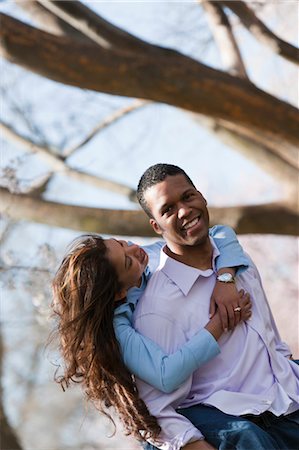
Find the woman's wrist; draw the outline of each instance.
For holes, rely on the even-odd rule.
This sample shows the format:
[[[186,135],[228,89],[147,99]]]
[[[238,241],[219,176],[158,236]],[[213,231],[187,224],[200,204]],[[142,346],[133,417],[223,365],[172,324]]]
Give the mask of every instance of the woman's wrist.
[[[217,341],[221,336],[223,332],[222,324],[219,312],[217,311],[207,324],[205,327],[207,331],[209,331],[213,336]]]

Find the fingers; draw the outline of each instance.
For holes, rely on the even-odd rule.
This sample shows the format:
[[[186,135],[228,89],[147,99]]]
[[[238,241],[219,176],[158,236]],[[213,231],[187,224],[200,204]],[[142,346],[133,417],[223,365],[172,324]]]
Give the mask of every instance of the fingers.
[[[240,298],[239,304],[241,308],[240,315],[240,319],[244,321],[244,320],[248,320],[251,316],[252,315],[251,308],[252,310],[252,305],[249,294],[244,292],[243,292],[241,297]]]
[[[232,306],[227,309],[228,323],[228,329],[230,330],[234,328],[237,323],[238,319],[237,315],[235,314],[234,307]]]
[[[228,330],[228,317],[227,310],[223,305],[219,305],[218,308],[218,309],[220,316],[221,321],[223,330],[226,331]]]

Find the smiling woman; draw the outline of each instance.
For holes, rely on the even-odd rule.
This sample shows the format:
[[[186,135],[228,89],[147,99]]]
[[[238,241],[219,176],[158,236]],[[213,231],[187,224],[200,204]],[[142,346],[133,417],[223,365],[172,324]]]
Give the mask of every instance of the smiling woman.
[[[118,279],[122,287],[117,295],[117,299],[121,299],[125,297],[128,289],[135,286],[139,288],[142,280],[142,275],[148,263],[148,255],[141,247],[135,244],[130,244],[126,241],[122,240],[117,240],[112,238],[105,241],[105,243],[107,250],[107,256],[117,272]]]

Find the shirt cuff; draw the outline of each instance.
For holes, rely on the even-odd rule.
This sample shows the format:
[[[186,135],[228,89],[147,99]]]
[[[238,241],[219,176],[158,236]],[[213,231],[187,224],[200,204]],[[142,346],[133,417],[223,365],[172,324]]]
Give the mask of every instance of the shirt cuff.
[[[179,450],[187,444],[193,442],[200,440],[204,440],[204,437],[200,431],[198,430],[193,426],[189,428],[184,432],[184,433],[174,437],[174,438],[168,441],[166,440],[162,442],[156,441],[148,440],[148,442],[161,450]]]

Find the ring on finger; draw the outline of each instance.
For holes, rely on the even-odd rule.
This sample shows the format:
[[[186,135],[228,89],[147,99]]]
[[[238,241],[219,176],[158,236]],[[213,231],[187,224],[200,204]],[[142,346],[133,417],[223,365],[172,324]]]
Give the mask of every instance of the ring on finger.
[[[234,308],[234,312],[240,312],[241,311],[241,307],[239,306]]]

